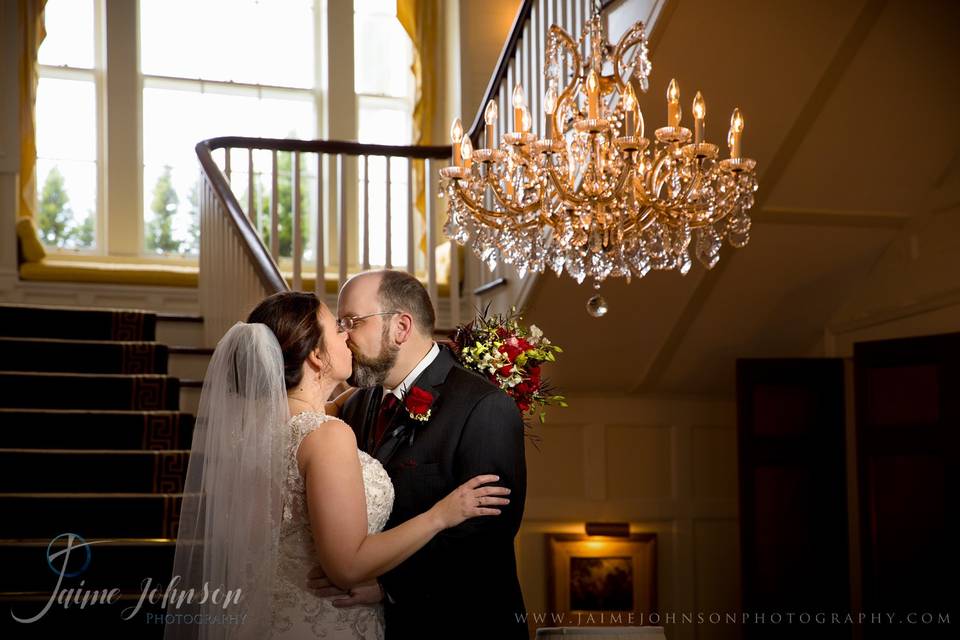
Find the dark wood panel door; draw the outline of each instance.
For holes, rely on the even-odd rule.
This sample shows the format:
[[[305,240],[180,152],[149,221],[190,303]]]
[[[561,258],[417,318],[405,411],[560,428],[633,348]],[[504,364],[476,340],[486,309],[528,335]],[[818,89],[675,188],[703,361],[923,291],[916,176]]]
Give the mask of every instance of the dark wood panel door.
[[[908,637],[941,637],[949,629],[955,629],[957,605],[960,596],[957,543],[960,538],[957,511],[960,506],[960,446],[960,333],[855,344],[856,415],[861,519],[861,565],[864,610],[882,612],[903,623],[866,625],[863,638]],[[929,623],[911,624],[907,616],[928,613],[938,617]],[[947,627],[938,620],[941,613],[950,614],[954,627]],[[900,635],[907,624],[908,636]]]
[[[765,622],[743,625],[743,638],[850,638],[850,628],[843,625],[788,622],[787,614],[849,611],[849,569],[843,360],[836,359],[742,359],[737,361],[737,394],[742,580],[742,605],[745,612],[765,615]],[[780,623],[770,622],[776,613],[783,617]]]

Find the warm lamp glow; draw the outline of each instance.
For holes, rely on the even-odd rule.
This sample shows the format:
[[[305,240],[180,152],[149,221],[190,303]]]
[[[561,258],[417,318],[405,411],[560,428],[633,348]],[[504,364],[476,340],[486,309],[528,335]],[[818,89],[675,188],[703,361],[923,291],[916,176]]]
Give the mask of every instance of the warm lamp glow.
[[[498,109],[497,104],[494,100],[490,100],[487,105],[484,112],[484,120],[487,125],[494,125],[498,117]]]

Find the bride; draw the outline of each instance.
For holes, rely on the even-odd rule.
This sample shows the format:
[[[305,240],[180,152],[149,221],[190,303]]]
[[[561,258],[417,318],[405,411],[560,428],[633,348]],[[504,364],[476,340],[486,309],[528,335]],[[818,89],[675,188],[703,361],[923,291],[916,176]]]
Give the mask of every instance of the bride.
[[[380,592],[374,579],[402,562],[443,530],[473,517],[499,515],[498,505],[509,504],[507,488],[488,485],[500,479],[492,474],[473,477],[427,511],[385,532],[395,493],[389,477],[378,461],[359,449],[352,428],[330,415],[337,407],[325,400],[351,373],[352,355],[332,313],[311,293],[283,292],[263,300],[244,322],[235,324],[218,343],[204,381],[185,484],[172,578],[165,597],[165,639],[196,638],[382,638],[384,634]],[[333,583],[368,604],[341,609],[307,588],[307,572],[318,562]]]

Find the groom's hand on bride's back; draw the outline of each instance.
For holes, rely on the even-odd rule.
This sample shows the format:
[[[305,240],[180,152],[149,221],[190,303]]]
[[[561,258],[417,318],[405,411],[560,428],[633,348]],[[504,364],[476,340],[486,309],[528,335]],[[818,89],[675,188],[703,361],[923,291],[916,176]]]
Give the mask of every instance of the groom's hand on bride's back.
[[[319,597],[327,597],[346,596],[331,601],[334,606],[340,608],[353,606],[361,604],[374,604],[383,600],[383,593],[379,583],[375,580],[360,584],[348,591],[342,590],[331,582],[326,576],[321,565],[316,565],[307,575],[307,586]]]
[[[343,596],[348,595],[348,591],[341,589],[332,583],[327,577],[321,565],[317,565],[310,570],[307,576],[307,586],[319,597]]]

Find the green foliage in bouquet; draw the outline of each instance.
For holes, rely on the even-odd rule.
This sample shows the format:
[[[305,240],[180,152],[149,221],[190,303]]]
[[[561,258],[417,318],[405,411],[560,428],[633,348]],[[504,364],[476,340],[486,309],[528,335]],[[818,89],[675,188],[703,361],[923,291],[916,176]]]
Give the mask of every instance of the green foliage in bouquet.
[[[546,421],[545,407],[551,405],[566,407],[565,398],[557,392],[541,374],[541,364],[556,361],[556,354],[562,353],[562,349],[550,341],[536,325],[525,326],[521,323],[522,317],[513,308],[509,314],[488,315],[489,305],[469,324],[458,326],[451,335],[453,349],[463,366],[484,376],[507,393],[516,403],[524,419],[525,428],[530,429],[529,419],[536,415],[541,423]]]

